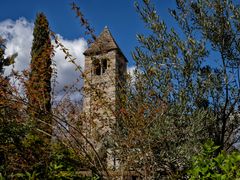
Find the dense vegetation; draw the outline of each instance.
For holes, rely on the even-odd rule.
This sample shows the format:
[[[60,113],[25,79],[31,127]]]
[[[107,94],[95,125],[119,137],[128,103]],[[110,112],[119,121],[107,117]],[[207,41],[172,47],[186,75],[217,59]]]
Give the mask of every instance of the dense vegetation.
[[[154,4],[147,0],[139,0],[135,5],[138,13],[149,31],[148,35],[137,34],[139,45],[133,52],[133,56],[136,66],[133,77],[126,76],[127,82],[123,86],[120,100],[121,106],[116,113],[120,118],[113,134],[106,144],[112,148],[121,163],[119,168],[121,172],[136,171],[142,179],[159,179],[163,178],[176,179],[233,179],[240,178],[240,153],[232,146],[238,141],[240,96],[240,5],[230,0],[198,0],[194,1],[176,0],[176,8],[169,11],[178,24],[178,28],[170,28],[158,14]],[[0,165],[0,179],[88,179],[78,172],[89,169],[94,173],[88,178],[97,179],[108,172],[101,160],[100,152],[93,151],[89,152],[85,149],[86,144],[93,148],[91,143],[81,131],[81,126],[84,119],[78,104],[74,104],[69,98],[63,98],[59,105],[51,106],[51,91],[53,47],[50,36],[66,55],[66,60],[75,65],[83,79],[84,74],[73,57],[50,29],[45,15],[41,13],[37,15],[33,33],[34,37],[31,54],[31,69],[22,73],[13,72],[12,77],[4,77],[4,67],[13,63],[16,55],[5,58],[4,54],[5,50],[4,40],[0,38]],[[92,38],[97,38],[77,6],[73,4],[73,9]],[[10,78],[16,78],[24,84],[25,92],[18,92],[10,82]],[[56,132],[57,125],[62,127]],[[95,94],[101,94],[98,89]]]
[[[230,150],[236,141],[236,135],[240,120],[238,110],[240,93],[239,88],[239,52],[240,12],[239,7],[231,1],[190,1],[176,0],[176,9],[170,10],[171,15],[176,21],[178,28],[169,28],[157,13],[155,6],[147,0],[136,4],[137,11],[149,30],[149,35],[137,35],[140,44],[133,53],[133,57],[136,62],[134,88],[129,88],[126,112],[123,121],[123,130],[129,132],[119,139],[125,148],[127,143],[139,150],[139,156],[130,149],[119,148],[129,153],[129,164],[133,163],[137,167],[146,168],[146,177],[154,172],[171,174],[177,171],[184,172],[188,167],[192,157],[200,151],[203,143],[210,139],[219,147],[216,151],[216,155],[223,150]]]

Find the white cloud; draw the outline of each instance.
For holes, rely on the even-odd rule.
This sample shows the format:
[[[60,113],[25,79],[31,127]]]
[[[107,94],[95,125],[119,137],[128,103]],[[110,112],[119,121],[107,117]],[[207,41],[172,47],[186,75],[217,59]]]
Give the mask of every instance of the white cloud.
[[[127,73],[130,75],[131,81],[132,86],[135,81],[136,79],[135,69],[136,71],[136,66],[132,66],[127,68]]]
[[[79,71],[75,71],[76,66],[64,59],[65,54],[58,48],[57,47],[55,54],[54,61],[56,62],[57,66],[57,78],[58,84],[56,88],[57,93],[58,92],[62,90],[64,85],[72,85],[76,80],[79,77],[80,73]],[[67,40],[62,38],[64,37],[58,36],[61,38],[59,38],[62,44],[64,44],[65,47],[69,49],[71,55],[76,58],[76,63],[82,67],[82,70],[84,67],[84,57],[83,52],[86,50],[87,46],[87,42],[83,39],[81,38],[73,40]]]
[[[132,67],[128,67],[127,70],[128,74],[132,77],[134,76],[134,71],[136,70],[136,66],[130,66]]]
[[[32,32],[34,27],[33,23],[28,21],[24,18],[21,18],[15,21],[8,19],[4,21],[0,22],[0,35],[5,39],[7,39],[6,48],[6,55],[10,55],[17,52],[19,54],[15,60],[14,69],[21,71],[28,68],[30,63],[31,57],[30,55],[33,37]],[[56,49],[54,60],[56,62],[57,70],[58,77],[56,78],[58,83],[55,90],[59,93],[63,88],[64,85],[70,85],[75,82],[76,78],[79,77],[79,72],[75,72],[75,66],[68,62],[64,58],[64,53],[60,49]],[[84,64],[84,57],[83,53],[87,47],[87,42],[82,38],[75,39],[73,40],[69,40],[65,39],[59,35],[61,43],[67,48],[68,48],[71,54],[76,58],[76,62],[83,68]],[[5,73],[6,75],[10,73],[13,67],[7,67]],[[78,84],[81,86],[81,83]]]
[[[20,18],[19,20],[13,21],[9,19],[2,22],[0,22],[0,35],[5,39],[7,39],[6,47],[7,47],[6,51],[6,55],[10,55],[17,52],[18,53],[18,57],[17,57],[14,65],[16,69],[20,71],[27,68],[29,64],[30,60],[30,50],[33,37],[32,34],[33,24],[29,22],[24,18]],[[11,68],[7,68],[6,71],[7,75],[9,73]]]

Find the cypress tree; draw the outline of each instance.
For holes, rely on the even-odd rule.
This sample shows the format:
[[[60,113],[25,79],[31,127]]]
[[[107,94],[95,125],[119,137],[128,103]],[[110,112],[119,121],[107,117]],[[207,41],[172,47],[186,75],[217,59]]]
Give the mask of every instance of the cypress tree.
[[[48,114],[50,113],[51,109],[51,82],[52,68],[51,68],[53,52],[53,48],[51,44],[49,25],[46,17],[43,13],[39,13],[36,18],[34,26],[33,36],[33,40],[31,52],[31,63],[30,65],[31,71],[29,75],[29,80],[27,84],[27,93],[29,104],[29,110],[30,114],[45,121],[47,123],[51,123],[51,119]],[[44,128],[45,132],[51,133],[51,131],[48,131],[49,128]]]

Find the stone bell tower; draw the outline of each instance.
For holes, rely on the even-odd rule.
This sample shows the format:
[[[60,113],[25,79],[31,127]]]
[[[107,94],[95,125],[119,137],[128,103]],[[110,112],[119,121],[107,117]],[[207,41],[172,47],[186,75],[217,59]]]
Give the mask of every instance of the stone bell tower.
[[[103,149],[107,152],[110,145],[107,145],[113,130],[112,128],[115,123],[117,119],[116,111],[118,107],[118,100],[123,92],[122,85],[125,81],[125,77],[127,66],[127,60],[119,48],[117,44],[113,38],[108,28],[106,26],[103,31],[99,36],[84,53],[85,57],[84,84],[84,95],[83,110],[86,116],[85,120],[85,133],[87,137],[91,140],[99,154],[101,154]],[[107,160],[106,162],[108,167],[113,168],[116,164],[115,160],[109,160],[109,155],[105,154]]]

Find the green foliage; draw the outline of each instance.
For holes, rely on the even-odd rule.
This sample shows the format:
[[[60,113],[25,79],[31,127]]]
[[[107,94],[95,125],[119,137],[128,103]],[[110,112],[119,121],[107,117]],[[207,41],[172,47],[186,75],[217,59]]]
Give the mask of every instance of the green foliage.
[[[26,154],[24,154],[24,148],[22,145],[22,141],[28,131],[28,127],[23,121],[23,119],[20,119],[20,113],[16,107],[20,108],[21,107],[20,103],[13,103],[7,98],[12,98],[12,96],[6,93],[5,96],[0,97],[0,145],[1,143],[0,150],[0,173],[5,176],[5,175],[16,172],[24,167],[23,166],[25,157],[26,159]],[[2,93],[2,89],[1,88],[0,93]]]
[[[4,159],[4,164],[0,166],[0,178],[5,179],[30,179],[28,180],[37,179],[52,179],[50,180],[60,179],[64,180],[71,179],[94,180],[98,180],[100,178],[96,175],[90,176],[84,176],[78,171],[81,171],[81,168],[85,167],[84,160],[80,159],[76,154],[76,152],[63,145],[59,143],[53,143],[51,147],[49,148],[45,145],[41,138],[33,134],[29,133],[19,142],[19,146],[15,146],[14,142],[8,146],[13,146],[14,150],[12,153],[10,148],[6,149],[10,152],[4,152],[6,157],[10,157],[10,159]],[[15,164],[19,161],[22,163],[18,166]],[[15,157],[17,159],[11,159]],[[21,149],[17,148],[21,147]],[[21,162],[25,160],[25,162]],[[27,131],[24,132],[27,133]]]
[[[15,178],[25,180],[23,179],[30,180],[34,180],[39,179],[37,177],[38,175],[39,174],[34,171],[33,173],[26,172],[24,173],[19,173],[11,175],[11,178],[14,179]]]
[[[78,173],[78,169],[79,169],[83,166],[82,162],[73,150],[67,148],[63,145],[59,144],[55,144],[52,150],[51,161],[48,168],[48,178],[51,179],[76,179],[81,178],[83,177],[79,174]]]
[[[1,145],[0,149],[1,153],[1,162],[0,171],[2,175],[8,179],[14,179],[15,176],[19,177],[24,177],[23,179],[28,176],[29,179],[33,178],[38,175],[43,175],[45,171],[45,167],[48,162],[49,150],[48,146],[44,145],[42,140],[36,135],[32,134],[31,130],[32,126],[28,123],[24,122],[17,122],[16,119],[10,119],[6,120],[2,120],[0,132],[1,136]]]
[[[193,162],[191,168],[188,172],[188,174],[191,180],[200,179],[204,179],[229,180],[236,179],[240,178],[240,154],[238,151],[234,152],[231,152],[229,155],[227,152],[223,151],[220,153],[216,155],[216,150],[220,147],[218,146],[214,146],[214,145],[213,141],[209,141],[208,143],[204,144],[203,149],[203,151],[198,155],[193,158]]]

